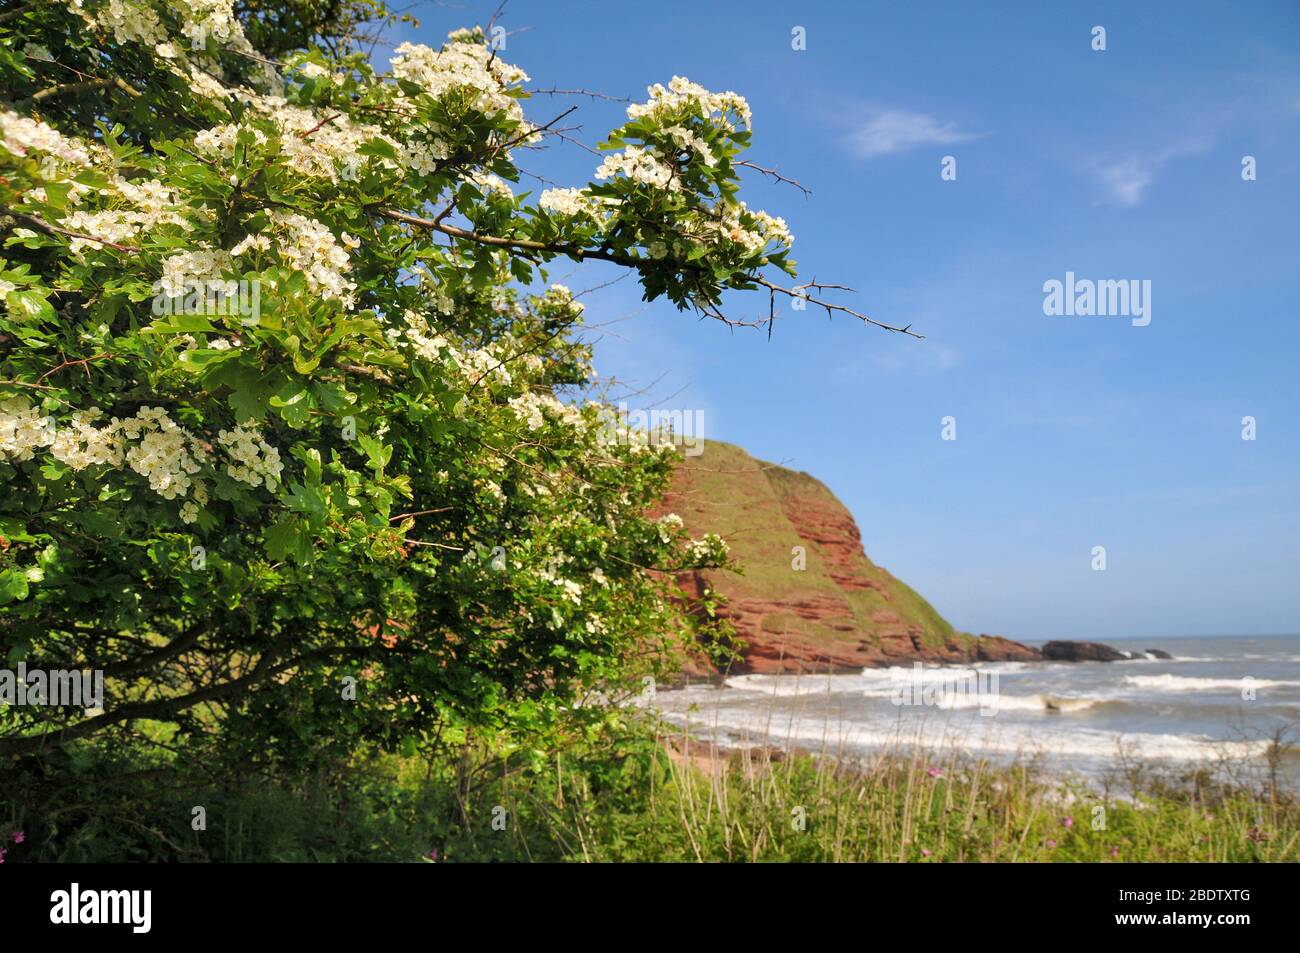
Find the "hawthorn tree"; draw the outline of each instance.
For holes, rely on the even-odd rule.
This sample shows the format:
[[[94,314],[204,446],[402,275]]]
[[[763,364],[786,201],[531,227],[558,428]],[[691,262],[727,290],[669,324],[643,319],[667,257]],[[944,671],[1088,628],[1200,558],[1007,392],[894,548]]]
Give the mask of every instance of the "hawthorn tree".
[[[404,43],[382,64],[362,48],[362,28],[393,19],[375,0],[345,3],[208,0],[51,0],[0,7],[0,234],[0,482],[0,648],[10,668],[103,670],[108,684],[102,712],[43,707],[0,709],[0,752],[24,756],[88,736],[123,739],[151,720],[188,735],[239,726],[246,743],[289,744],[321,734],[397,747],[437,738],[449,725],[544,730],[572,717],[617,718],[617,709],[580,702],[638,682],[697,623],[673,607],[672,572],[725,563],[723,542],[685,537],[679,520],[646,516],[673,470],[672,445],[613,428],[594,392],[589,347],[578,337],[583,305],[545,275],[547,262],[605,260],[631,269],[646,294],[721,320],[727,290],[765,291],[769,323],[781,297],[803,297],[832,312],[816,283],[787,287],[764,275],[794,272],[785,224],[737,199],[751,117],[745,100],[676,78],[630,109],[589,183],[519,195],[514,155],[546,138],[555,124],[525,117],[526,75],[497,56],[480,29],[455,31],[439,48]]]

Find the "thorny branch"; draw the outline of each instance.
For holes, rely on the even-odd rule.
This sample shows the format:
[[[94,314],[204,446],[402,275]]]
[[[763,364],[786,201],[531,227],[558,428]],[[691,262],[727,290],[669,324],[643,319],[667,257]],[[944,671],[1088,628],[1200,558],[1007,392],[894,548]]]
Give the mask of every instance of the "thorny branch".
[[[391,220],[445,234],[453,238],[488,246],[530,253],[546,253],[563,255],[576,261],[601,260],[641,270],[655,266],[655,261],[603,249],[588,249],[564,243],[548,243],[525,239],[513,239],[479,233],[432,219],[423,218],[388,209],[381,209],[380,214]],[[836,312],[844,313],[880,329],[921,339],[925,336],[911,330],[911,324],[901,327],[881,322],[846,306],[809,294],[809,290],[850,290],[846,286],[811,282],[786,288],[756,274],[747,274],[740,280],[768,289],[771,295],[781,294],[793,299],[800,299],[824,309],[830,318]],[[696,303],[697,308],[709,316],[734,326],[745,325],[727,318],[712,304]],[[770,326],[775,317],[774,308],[768,318],[754,326]]]

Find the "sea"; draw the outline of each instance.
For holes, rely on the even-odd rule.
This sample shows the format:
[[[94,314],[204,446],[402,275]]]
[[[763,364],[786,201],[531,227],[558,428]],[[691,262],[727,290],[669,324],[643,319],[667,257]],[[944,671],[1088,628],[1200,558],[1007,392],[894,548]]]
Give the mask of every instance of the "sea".
[[[1294,786],[1300,779],[1300,636],[1207,636],[1106,642],[1130,657],[1114,662],[1011,662],[979,664],[972,667],[902,665],[843,674],[734,676],[717,685],[699,684],[657,693],[653,702],[666,719],[698,739],[729,747],[775,746],[845,759],[864,759],[884,750],[924,750],[935,757],[966,756],[1002,763],[1030,761],[1043,771],[1098,780],[1126,776],[1136,770],[1174,780],[1205,771],[1237,780],[1265,776],[1271,759],[1282,778]],[[1169,660],[1153,656],[1148,648],[1170,653]]]

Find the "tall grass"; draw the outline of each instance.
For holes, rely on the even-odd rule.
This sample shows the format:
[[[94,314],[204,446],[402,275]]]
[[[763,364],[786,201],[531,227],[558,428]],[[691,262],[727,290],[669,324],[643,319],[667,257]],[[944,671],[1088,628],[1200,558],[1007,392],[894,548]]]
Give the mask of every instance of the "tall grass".
[[[767,747],[729,754],[708,746],[692,754],[688,746],[675,739],[653,790],[647,792],[635,859],[726,861],[1014,862],[1205,861],[1296,860],[1300,855],[1300,811],[1287,799],[1265,799],[1241,789],[1210,788],[1110,797],[1077,783],[1042,775],[1031,763],[1002,768],[952,753],[938,761],[918,749],[909,755],[890,750],[863,762],[785,754]],[[601,843],[599,821],[575,815],[572,825],[590,824],[584,840]],[[647,856],[647,844],[658,845],[656,857]]]
[[[1295,861],[1300,858],[1300,808],[1287,792],[1252,784],[1226,784],[1201,776],[1182,784],[1087,785],[1045,773],[1031,760],[1003,767],[959,754],[894,748],[861,760],[784,751],[766,746],[731,752],[641,726],[614,742],[575,742],[563,751],[526,758],[483,743],[428,758],[359,753],[308,776],[238,774],[123,765],[121,752],[101,771],[91,750],[84,751],[77,784],[60,794],[39,783],[0,785],[0,836],[24,829],[26,841],[10,847],[8,860],[356,861],[925,862]],[[194,805],[206,807],[206,830],[194,830],[191,822]]]

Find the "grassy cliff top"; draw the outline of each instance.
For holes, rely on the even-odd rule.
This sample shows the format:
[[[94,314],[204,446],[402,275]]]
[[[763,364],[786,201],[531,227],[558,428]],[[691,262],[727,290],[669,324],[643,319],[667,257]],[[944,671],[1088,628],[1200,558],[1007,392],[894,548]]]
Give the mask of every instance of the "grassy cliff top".
[[[818,640],[867,641],[879,646],[884,640],[917,638],[930,647],[964,639],[923,597],[865,556],[858,528],[851,514],[826,486],[808,474],[755,459],[739,446],[707,440],[702,454],[682,460],[667,507],[681,516],[692,533],[714,532],[728,540],[742,573],[710,573],[709,582],[729,599],[747,638],[759,633],[792,635]]]

